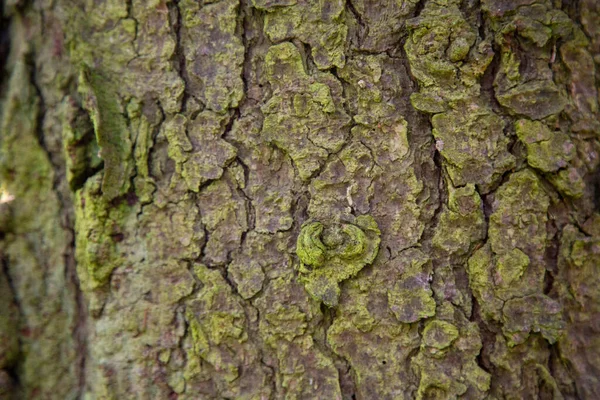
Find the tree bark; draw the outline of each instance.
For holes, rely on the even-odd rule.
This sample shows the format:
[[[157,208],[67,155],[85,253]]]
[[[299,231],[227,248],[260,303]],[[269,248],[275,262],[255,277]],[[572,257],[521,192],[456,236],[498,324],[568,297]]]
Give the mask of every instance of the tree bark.
[[[0,22],[0,249],[0,399],[600,399],[600,121],[597,68],[600,64],[600,6],[596,0],[330,0],[6,0]]]

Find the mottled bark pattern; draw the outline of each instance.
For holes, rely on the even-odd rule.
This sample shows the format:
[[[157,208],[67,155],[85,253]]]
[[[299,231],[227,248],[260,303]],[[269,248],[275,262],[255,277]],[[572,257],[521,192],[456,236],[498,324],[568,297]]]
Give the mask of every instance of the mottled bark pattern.
[[[599,108],[600,4],[595,0],[330,0],[7,0],[0,23],[0,242],[0,399],[600,399],[600,112]]]

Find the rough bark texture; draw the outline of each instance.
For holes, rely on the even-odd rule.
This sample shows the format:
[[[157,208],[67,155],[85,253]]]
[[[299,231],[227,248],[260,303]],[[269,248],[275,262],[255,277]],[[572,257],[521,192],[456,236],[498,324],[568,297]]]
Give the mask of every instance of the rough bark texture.
[[[5,0],[0,29],[0,141],[0,399],[600,399],[600,124],[599,120],[600,4],[595,0],[178,0]]]

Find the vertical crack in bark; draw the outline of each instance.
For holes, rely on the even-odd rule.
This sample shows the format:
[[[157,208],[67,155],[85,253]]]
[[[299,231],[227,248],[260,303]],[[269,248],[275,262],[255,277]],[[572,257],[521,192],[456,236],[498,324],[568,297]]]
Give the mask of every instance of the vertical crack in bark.
[[[187,103],[190,95],[186,69],[186,62],[187,62],[183,48],[181,35],[182,33],[182,16],[181,10],[179,7],[179,0],[174,0],[176,1],[168,3],[168,7],[171,12],[175,13],[175,21],[174,28],[176,36],[176,44],[175,48],[176,62],[175,67],[184,83],[184,87],[181,110],[182,112],[186,112]]]

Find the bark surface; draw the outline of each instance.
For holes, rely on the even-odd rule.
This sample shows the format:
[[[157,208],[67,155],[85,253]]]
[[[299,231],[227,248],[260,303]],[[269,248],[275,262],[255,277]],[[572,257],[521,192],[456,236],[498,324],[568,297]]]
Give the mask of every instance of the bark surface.
[[[0,29],[0,399],[600,399],[600,77],[600,4],[595,0],[326,0],[5,0]]]

